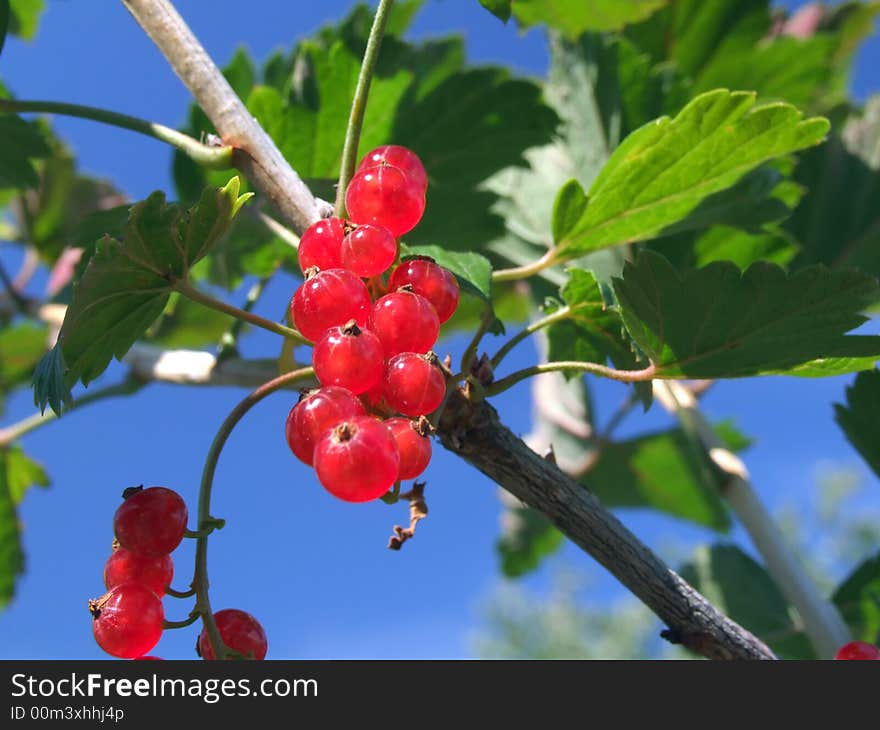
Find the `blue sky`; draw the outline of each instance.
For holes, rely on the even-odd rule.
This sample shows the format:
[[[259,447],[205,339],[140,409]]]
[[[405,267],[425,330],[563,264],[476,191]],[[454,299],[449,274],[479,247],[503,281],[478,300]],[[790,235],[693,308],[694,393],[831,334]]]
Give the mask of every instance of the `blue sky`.
[[[494,545],[498,532],[499,505],[494,484],[438,447],[428,473],[430,517],[419,527],[417,538],[397,554],[384,548],[393,525],[406,521],[406,506],[345,505],[323,492],[311,471],[292,458],[283,440],[283,423],[293,399],[281,394],[259,405],[237,429],[221,459],[215,486],[215,514],[230,519],[227,527],[210,541],[213,607],[237,607],[254,613],[268,630],[270,658],[469,657],[469,636],[479,619],[478,606],[499,579]],[[24,438],[26,452],[46,464],[54,480],[50,490],[30,492],[21,509],[28,568],[12,606],[0,615],[0,658],[103,658],[92,638],[85,601],[102,592],[102,569],[112,541],[112,516],[125,485],[160,484],[179,490],[194,510],[202,460],[218,424],[245,393],[236,389],[199,390],[154,384],[132,398],[99,403]],[[183,122],[190,96],[120,4],[50,0],[35,44],[10,40],[0,61],[0,77],[21,98],[54,99],[101,106],[172,125]],[[819,380],[771,378],[725,383],[712,390],[704,402],[711,418],[731,417],[758,442],[746,455],[756,485],[772,507],[808,494],[817,462],[843,462],[870,478],[832,420],[832,402],[841,400],[848,377]],[[257,60],[347,12],[349,2],[298,3],[294,13],[289,2],[224,3],[222,13],[205,11],[209,4],[188,0],[177,5],[214,58],[223,63],[242,42]],[[159,188],[171,191],[170,154],[159,142],[84,121],[58,118],[55,127],[77,152],[83,172],[113,179],[135,199]],[[520,73],[540,75],[547,63],[541,32],[520,33],[497,22],[473,0],[430,0],[414,25],[413,36],[464,31],[471,62],[511,64]],[[636,512],[623,512],[624,521],[658,550],[669,541],[712,540],[712,535],[682,523]],[[496,405],[515,433],[529,431],[529,388],[525,384],[499,397]],[[880,47],[874,37],[859,58],[854,88],[860,98],[876,87]],[[279,276],[257,308],[264,316],[278,318],[297,283],[292,277]],[[154,653],[169,658],[191,658],[196,628],[167,632]],[[270,335],[254,332],[243,343],[246,356],[275,356],[278,342]],[[599,411],[607,416],[621,399],[622,390],[610,383],[597,389]],[[7,424],[32,412],[29,393],[11,399],[1,423]],[[175,553],[179,588],[189,583],[193,558],[190,544]],[[644,418],[633,417],[624,424],[621,434],[668,422],[658,407]],[[535,361],[531,345],[522,345],[509,360],[512,369]],[[190,604],[166,598],[168,618],[184,618]],[[563,554],[578,566],[593,571],[591,559],[570,547]],[[606,597],[620,594],[612,578],[599,579]],[[528,580],[538,589],[546,583],[546,570]],[[15,270],[16,256],[0,249],[5,264]],[[463,343],[452,339],[443,348],[460,353]]]

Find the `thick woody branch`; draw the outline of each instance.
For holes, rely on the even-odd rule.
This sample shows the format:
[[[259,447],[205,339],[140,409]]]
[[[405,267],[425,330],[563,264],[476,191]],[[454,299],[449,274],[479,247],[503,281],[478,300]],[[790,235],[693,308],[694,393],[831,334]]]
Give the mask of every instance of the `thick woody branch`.
[[[166,0],[122,0],[126,7],[158,47],[216,128],[224,144],[234,147],[233,164],[247,176],[255,186],[269,198],[296,232],[300,234],[315,221],[332,213],[329,204],[319,202],[284,158],[272,140],[252,116],[171,3]]]
[[[495,410],[487,402],[473,403],[457,391],[449,400],[438,432],[444,446],[466,460],[524,503],[548,517],[556,527],[604,566],[669,626],[667,637],[706,657],[718,659],[774,659],[774,655],[759,639],[720,613],[704,598],[668,567],[602,506],[593,494],[533,451],[501,423]]]

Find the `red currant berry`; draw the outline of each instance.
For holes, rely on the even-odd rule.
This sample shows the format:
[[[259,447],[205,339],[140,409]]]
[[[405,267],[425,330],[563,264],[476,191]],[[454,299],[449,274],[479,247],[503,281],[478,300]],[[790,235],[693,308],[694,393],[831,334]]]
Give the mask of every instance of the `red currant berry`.
[[[114,515],[114,532],[120,546],[134,553],[156,557],[169,554],[180,544],[185,530],[188,517],[187,507],[180,495],[173,491],[164,487],[152,487],[145,489],[138,487],[125,490],[123,494],[124,500]]]
[[[163,660],[163,658],[161,657],[154,656],[150,655],[146,655],[144,656],[136,657],[135,660]]]
[[[161,598],[172,581],[174,572],[173,560],[169,554],[154,557],[146,556],[118,547],[113,552],[106,562],[104,570],[104,580],[106,588],[111,589],[126,582],[133,582],[142,584],[149,588]]]
[[[366,412],[361,402],[354,394],[342,387],[328,386],[315,391],[304,397],[291,409],[286,422],[286,437],[291,450],[301,461],[311,466],[313,462],[313,454],[316,444],[329,432],[342,422],[358,416],[364,416]]]
[[[445,394],[446,382],[442,372],[436,363],[436,354],[420,355],[410,351],[396,355],[388,361],[384,378],[384,397],[389,406],[398,412],[411,417],[429,414],[439,407]]]
[[[345,237],[341,246],[341,257],[344,267],[361,277],[367,278],[377,276],[385,272],[393,263],[397,256],[397,243],[395,238],[385,227],[368,225],[360,225]]]
[[[323,386],[340,386],[357,395],[365,392],[380,382],[384,372],[384,357],[382,345],[377,336],[371,331],[361,329],[352,321],[342,327],[335,327],[327,331],[315,346],[313,354],[313,364],[317,378]]]
[[[384,422],[396,441],[400,458],[398,474],[398,480],[412,479],[420,475],[427,467],[430,461],[432,453],[432,445],[428,437],[430,427],[426,419],[422,418],[418,422],[405,418],[392,418]]]
[[[369,328],[377,335],[383,346],[386,359],[402,352],[424,353],[432,348],[438,337],[440,323],[436,312],[428,300],[414,292],[404,289],[384,295],[374,303],[369,318]]]
[[[332,494],[338,498],[350,502],[366,502],[384,495],[397,479],[399,464],[399,456],[394,438],[383,423],[369,416],[365,416],[342,423],[317,444],[314,456],[314,465],[319,481]]]
[[[395,145],[384,145],[374,149],[365,156],[358,165],[358,171],[386,164],[399,168],[418,184],[422,190],[426,190],[428,182],[425,168],[417,155],[406,147]]]
[[[99,646],[107,653],[120,658],[134,658],[143,656],[157,644],[162,635],[164,620],[164,611],[160,598],[148,587],[142,584],[129,582],[117,586],[100,598],[89,601],[89,608],[93,618],[92,626],[94,636]]]
[[[835,656],[835,660],[880,660],[880,648],[866,642],[859,641],[855,641],[846,644],[838,650]]]
[[[371,300],[367,288],[357,276],[348,270],[338,268],[321,271],[308,278],[297,290],[291,302],[291,316],[299,332],[313,342],[319,340],[328,329],[335,326],[340,326],[353,319],[361,326],[365,326],[369,315]]]
[[[414,228],[422,217],[425,206],[425,190],[398,168],[386,165],[363,170],[355,174],[346,192],[346,206],[350,217],[355,223],[385,226],[395,237],[400,237]]]
[[[222,640],[228,648],[245,657],[251,657],[256,660],[263,660],[266,656],[268,645],[265,631],[259,622],[249,613],[236,609],[225,609],[214,613],[214,618]],[[207,629],[203,629],[198,639],[198,651],[201,657],[206,660],[212,660],[216,658],[208,636]]]
[[[458,282],[452,273],[428,258],[408,259],[396,267],[389,278],[388,289],[394,291],[408,284],[415,293],[425,298],[434,306],[441,324],[447,321],[457,309],[460,292]]]
[[[320,220],[310,226],[301,237],[298,252],[298,259],[300,267],[303,272],[315,266],[320,270],[335,268],[342,268],[341,246],[346,233],[344,220],[340,218],[330,218]]]

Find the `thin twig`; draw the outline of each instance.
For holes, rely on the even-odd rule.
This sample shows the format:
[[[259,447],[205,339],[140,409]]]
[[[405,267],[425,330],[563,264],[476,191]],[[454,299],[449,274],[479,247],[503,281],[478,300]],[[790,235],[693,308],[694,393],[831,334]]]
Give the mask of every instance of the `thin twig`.
[[[541,373],[562,371],[590,373],[620,382],[631,383],[649,381],[653,379],[656,373],[656,367],[652,364],[643,369],[634,371],[620,370],[597,363],[574,361],[558,361],[538,364],[515,372],[487,386],[486,391],[486,396],[497,395],[523,380]]]

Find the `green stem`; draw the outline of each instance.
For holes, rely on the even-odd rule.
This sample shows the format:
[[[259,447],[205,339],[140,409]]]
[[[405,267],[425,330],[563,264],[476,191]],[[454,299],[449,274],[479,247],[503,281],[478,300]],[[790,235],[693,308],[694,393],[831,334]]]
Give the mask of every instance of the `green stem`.
[[[495,370],[504,358],[516,345],[529,336],[541,329],[552,324],[566,319],[571,316],[573,310],[568,306],[564,306],[549,315],[535,321],[516,334],[501,347],[491,360],[492,366]]]
[[[165,630],[184,628],[189,626],[196,622],[200,618],[201,614],[199,610],[194,610],[185,620],[175,621],[165,620],[163,626]]]
[[[487,304],[485,308],[479,325],[471,341],[463,353],[460,365],[461,372],[467,376],[471,371],[473,364],[477,358],[479,345],[483,337],[495,319],[495,316],[491,304]]]
[[[340,174],[335,203],[335,216],[342,217],[345,212],[345,192],[354,173],[360,137],[371,81],[375,68],[386,24],[393,4],[393,0],[380,0],[369,35],[352,103],[343,149]]]
[[[263,384],[243,399],[230,413],[220,427],[210,447],[203,469],[198,500],[198,525],[200,531],[215,521],[210,512],[211,496],[214,476],[220,455],[235,426],[250,409],[269,395],[287,386],[296,381],[313,375],[314,369],[310,367],[286,373]],[[195,567],[193,583],[197,596],[196,609],[201,613],[206,630],[215,655],[219,659],[225,658],[229,651],[223,643],[210,607],[207,561],[208,535],[198,537],[196,546]]]
[[[165,586],[165,594],[172,597],[182,599],[188,598],[196,594],[195,588],[191,588],[185,591],[178,591],[174,589],[169,586]]]
[[[301,344],[312,344],[296,330],[229,304],[204,293],[194,287],[187,280],[181,279],[173,282],[173,288],[181,294],[194,301],[208,307],[245,321],[259,327]]]
[[[628,371],[619,370],[596,363],[572,361],[561,361],[540,364],[515,372],[497,381],[486,387],[486,396],[496,395],[508,389],[519,382],[529,377],[548,372],[566,371],[590,373],[621,382],[629,383],[653,380],[656,373],[656,367],[652,364],[642,370]]]
[[[26,113],[30,112],[56,114],[92,120],[136,132],[162,141],[179,149],[200,165],[212,169],[232,169],[233,146],[208,146],[187,135],[160,124],[99,108],[59,102],[45,101],[21,101],[0,99],[0,112]]]
[[[102,399],[134,393],[147,383],[130,376],[120,383],[93,391],[78,398],[65,410],[65,414],[73,410]],[[50,410],[43,414],[37,412],[7,427],[0,429],[0,448],[4,447],[28,433],[56,419],[57,415]]]
[[[492,273],[492,282],[502,282],[523,279],[538,274],[543,270],[557,263],[555,256],[555,249],[551,249],[546,254],[536,261],[517,267],[497,270]]]

